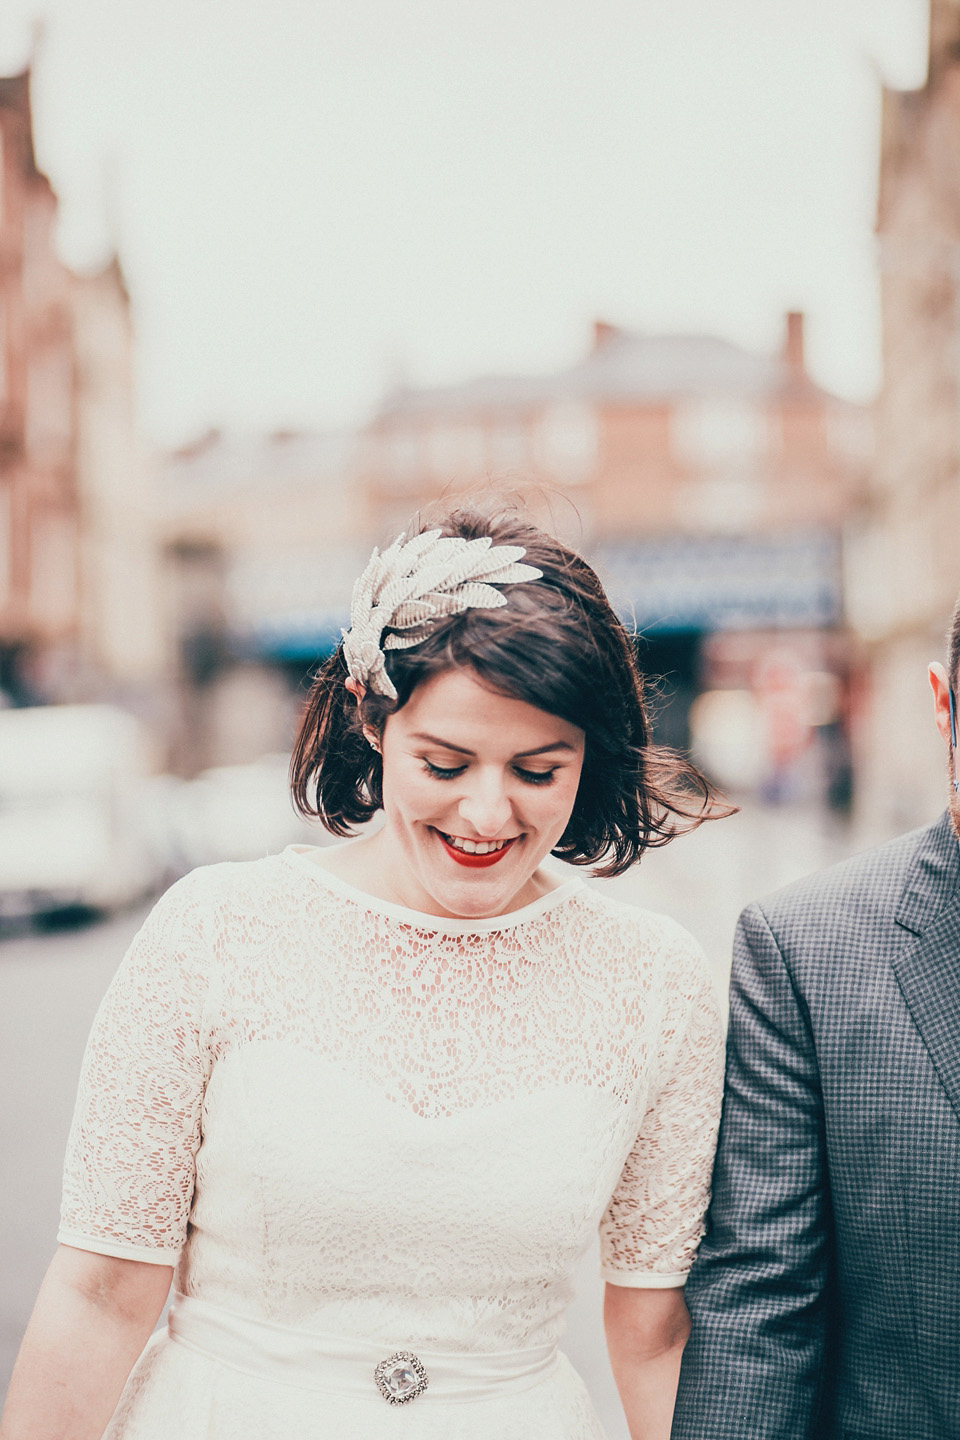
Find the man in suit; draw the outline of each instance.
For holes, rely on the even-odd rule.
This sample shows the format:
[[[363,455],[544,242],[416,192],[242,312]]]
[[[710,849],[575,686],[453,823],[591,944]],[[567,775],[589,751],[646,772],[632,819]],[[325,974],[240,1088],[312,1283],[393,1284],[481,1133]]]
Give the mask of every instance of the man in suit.
[[[725,1100],[707,1234],[685,1290],[693,1327],[683,1361],[672,1434],[675,1440],[956,1440],[960,1435],[960,804],[956,783],[954,704],[960,661],[960,604],[951,629],[948,667],[930,666],[936,722],[949,750],[949,810],[934,824],[781,890],[743,912],[735,941]]]

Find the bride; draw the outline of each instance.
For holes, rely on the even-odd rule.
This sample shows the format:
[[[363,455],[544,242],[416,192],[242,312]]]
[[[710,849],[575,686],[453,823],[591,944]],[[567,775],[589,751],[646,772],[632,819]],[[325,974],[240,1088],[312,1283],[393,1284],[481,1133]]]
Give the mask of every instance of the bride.
[[[586,562],[513,512],[493,519],[461,512],[373,557],[355,587],[349,633],[315,680],[293,759],[295,801],[343,837],[382,811],[382,825],[332,849],[298,846],[255,862],[204,867],[172,886],[145,922],[104,999],[87,1048],[66,1164],[60,1243],[25,1336],[0,1430],[2,1440],[283,1440],[595,1440],[603,1434],[581,1380],[557,1347],[576,1266],[599,1225],[610,1358],[634,1440],[668,1440],[679,1361],[689,1325],[682,1292],[706,1209],[721,1090],[721,1033],[701,951],[678,925],[587,886],[572,865],[612,876],[701,819],[729,813],[690,764],[653,745],[631,641]],[[174,1281],[168,1326],[150,1337]]]

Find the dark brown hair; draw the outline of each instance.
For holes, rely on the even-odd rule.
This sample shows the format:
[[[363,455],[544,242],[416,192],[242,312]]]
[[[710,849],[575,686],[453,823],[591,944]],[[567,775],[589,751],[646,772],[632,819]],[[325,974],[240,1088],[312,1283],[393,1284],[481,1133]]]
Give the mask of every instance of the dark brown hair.
[[[291,762],[292,792],[298,811],[319,818],[333,834],[344,835],[371,818],[382,805],[382,760],[363,737],[364,724],[380,733],[389,715],[404,706],[418,684],[439,671],[457,667],[468,669],[493,690],[522,700],[578,726],[586,734],[582,774],[570,821],[553,854],[573,864],[597,866],[596,875],[620,875],[645,852],[706,821],[734,811],[683,754],[652,743],[650,719],[632,637],[614,612],[594,571],[579,555],[513,510],[493,515],[457,509],[434,523],[421,526],[470,539],[490,535],[495,545],[522,545],[525,561],[542,571],[541,580],[504,587],[509,604],[496,610],[475,609],[436,622],[424,642],[408,649],[386,651],[387,670],[399,696],[393,701],[368,690],[360,706],[345,688],[347,672],[341,645],[320,669],[308,698]]]

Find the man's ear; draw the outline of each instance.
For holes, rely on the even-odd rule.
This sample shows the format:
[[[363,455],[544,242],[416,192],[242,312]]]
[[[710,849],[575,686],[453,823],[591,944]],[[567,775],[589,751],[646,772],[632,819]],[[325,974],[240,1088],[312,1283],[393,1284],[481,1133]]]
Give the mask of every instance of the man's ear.
[[[933,662],[928,669],[928,677],[934,696],[936,725],[948,749],[953,745],[951,719],[950,690],[949,680],[944,666],[938,662]]]

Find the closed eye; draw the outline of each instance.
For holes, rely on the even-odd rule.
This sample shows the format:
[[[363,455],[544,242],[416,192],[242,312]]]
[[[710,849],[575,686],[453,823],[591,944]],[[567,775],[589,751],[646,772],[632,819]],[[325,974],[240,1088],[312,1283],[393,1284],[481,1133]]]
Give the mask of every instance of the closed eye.
[[[548,785],[554,781],[556,773],[556,768],[545,771],[531,771],[518,766],[513,767],[517,776],[525,783],[533,785]]]
[[[462,766],[450,768],[446,768],[435,765],[429,760],[425,758],[423,762],[427,773],[432,777],[445,780],[450,780],[463,773],[467,766]]]
[[[532,771],[519,766],[514,766],[514,772],[523,783],[535,786],[545,786],[550,784],[554,781],[556,774],[556,767],[546,771]],[[466,771],[466,765],[455,767],[441,767],[424,757],[423,762],[427,774],[434,778],[445,780],[452,780]]]

